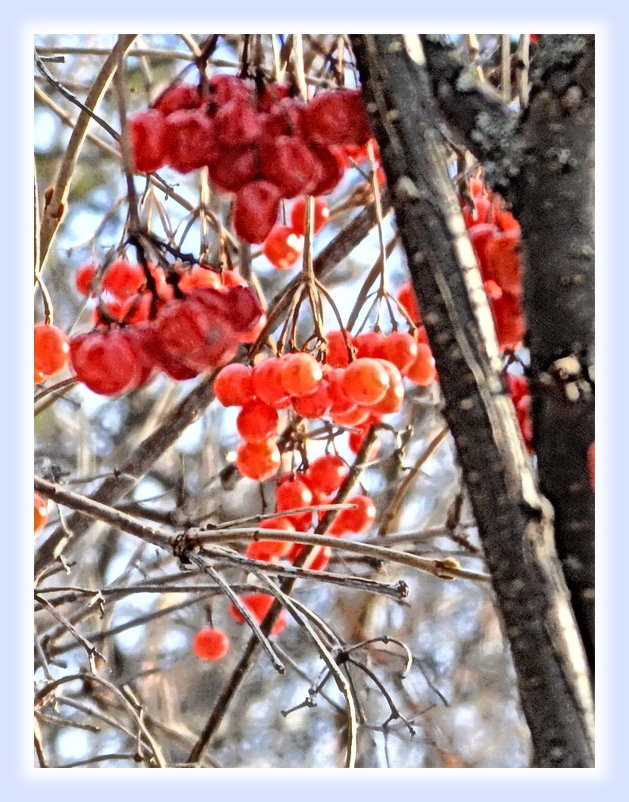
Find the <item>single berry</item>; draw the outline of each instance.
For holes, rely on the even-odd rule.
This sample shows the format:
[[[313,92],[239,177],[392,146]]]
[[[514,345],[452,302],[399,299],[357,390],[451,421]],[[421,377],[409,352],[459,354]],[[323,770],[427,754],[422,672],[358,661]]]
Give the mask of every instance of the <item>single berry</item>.
[[[366,531],[374,521],[376,517],[376,508],[372,500],[367,496],[363,494],[359,494],[347,499],[346,503],[355,506],[340,511],[335,517],[328,532],[333,535],[341,535],[349,533],[357,534]]]
[[[291,226],[295,234],[304,236],[306,232],[306,209],[307,197],[301,196],[295,200],[290,213],[290,220]],[[323,198],[319,197],[314,198],[313,210],[314,212],[313,219],[313,230],[315,234],[321,230],[328,220],[330,215],[330,211],[327,203]]]
[[[277,219],[281,197],[281,190],[274,184],[268,181],[263,180],[259,181],[252,181],[242,186],[235,195],[232,213],[232,221],[235,233],[242,239],[250,243],[262,243],[271,230]]]
[[[333,91],[319,93],[309,102],[307,110],[307,131],[312,140],[322,145],[365,144],[371,136],[368,120],[362,100],[360,91],[356,89],[342,89]]]
[[[314,419],[326,416],[329,412],[332,406],[332,399],[330,395],[328,383],[324,378],[313,392],[306,395],[299,396],[292,399],[293,410],[299,415],[304,418]]]
[[[413,289],[410,282],[406,282],[399,290],[397,296],[397,300],[404,309],[412,321],[417,325],[421,320],[421,315],[418,308]]]
[[[342,388],[348,398],[356,404],[367,405],[375,404],[383,398],[389,386],[390,381],[388,373],[378,360],[371,358],[359,358],[352,362],[345,370],[342,382]]]
[[[146,281],[144,271],[141,265],[137,264],[132,264],[125,260],[121,259],[115,261],[108,266],[104,272],[101,287],[103,291],[110,292],[116,299],[123,300],[135,295],[145,285]]]
[[[350,352],[349,350],[352,346],[353,339],[350,333],[346,331],[345,336],[341,330],[333,330],[326,334],[327,345],[326,356],[326,364],[336,368],[342,368],[348,366],[350,359]]]
[[[253,369],[252,378],[253,388],[256,396],[267,404],[278,409],[288,408],[291,402],[288,394],[281,384],[281,375],[283,367],[283,360],[279,357],[270,357],[256,364]]]
[[[418,355],[417,341],[410,333],[401,331],[394,331],[385,336],[380,349],[379,356],[384,359],[395,365],[403,375]]]
[[[244,406],[238,416],[236,422],[237,429],[243,439],[248,442],[253,443],[258,443],[269,439],[275,436],[277,428],[278,414],[276,410],[258,399],[254,399]]]
[[[284,356],[282,370],[280,376],[281,383],[286,392],[292,396],[298,397],[312,393],[317,389],[323,377],[323,371],[321,365],[312,355],[300,352]]]
[[[131,390],[137,387],[142,375],[141,359],[118,328],[104,331],[95,331],[73,337],[70,341],[70,363],[78,379],[94,392],[103,395],[117,395]]]
[[[251,479],[259,481],[265,481],[275,475],[279,469],[281,462],[281,456],[274,439],[260,442],[246,442],[240,445],[237,451],[236,466],[242,475]]]
[[[173,112],[185,109],[193,109],[198,108],[201,104],[201,98],[199,94],[198,88],[189,84],[181,83],[169,87],[160,95],[153,108],[166,116]]]
[[[369,407],[370,414],[378,416],[392,414],[399,411],[402,407],[404,396],[404,387],[401,373],[394,364],[384,359],[378,360],[389,376],[389,385],[382,399]]]
[[[92,288],[92,283],[96,274],[96,266],[92,263],[86,263],[78,268],[75,273],[74,279],[76,288],[81,295],[88,296],[90,295]]]
[[[48,376],[54,375],[62,370],[67,362],[70,348],[67,336],[63,330],[56,326],[42,323],[34,326],[34,366],[35,372]]]
[[[405,373],[406,377],[414,383],[423,387],[428,386],[436,379],[436,373],[435,362],[430,348],[428,344],[419,342],[418,345],[418,352],[414,361]]]
[[[221,630],[213,628],[206,628],[197,632],[194,638],[192,646],[194,652],[198,658],[205,660],[218,660],[224,657],[229,651],[230,643],[228,636]]]
[[[381,355],[381,350],[385,339],[385,335],[378,331],[369,331],[356,335],[353,339],[353,344],[356,350],[356,357],[361,358],[367,357],[370,358],[379,358]]]
[[[264,255],[272,265],[278,269],[283,270],[289,269],[295,265],[301,257],[303,250],[303,241],[302,237],[296,234],[291,227],[282,225],[276,225],[272,229],[263,244],[262,251]]]
[[[165,162],[166,148],[166,133],[167,127],[166,118],[158,110],[150,109],[136,113],[127,119],[134,169],[139,172],[153,172],[163,166]]]
[[[166,145],[166,151],[165,158],[169,165],[179,172],[184,174],[217,161],[221,152],[216,141],[215,124],[202,110],[188,109],[172,112],[166,119],[167,126],[165,135]]]
[[[252,367],[238,363],[232,363],[222,368],[215,379],[213,388],[216,399],[224,406],[243,406],[254,398],[252,375]]]
[[[349,470],[346,464],[339,456],[331,454],[326,454],[312,461],[306,473],[306,478],[311,489],[315,490],[325,495],[329,495],[333,493],[337,492],[347,475]]]
[[[286,478],[279,481],[276,493],[276,508],[278,512],[283,512],[290,521],[299,529],[307,527],[310,523],[312,515],[310,512],[306,512],[291,514],[286,514],[290,510],[310,507],[313,503],[313,494],[306,482],[299,478]]]

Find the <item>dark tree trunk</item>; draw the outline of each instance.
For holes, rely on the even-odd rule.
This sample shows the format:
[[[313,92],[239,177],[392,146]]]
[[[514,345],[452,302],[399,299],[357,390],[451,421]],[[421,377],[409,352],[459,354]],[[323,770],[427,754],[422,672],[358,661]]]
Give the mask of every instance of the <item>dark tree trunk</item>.
[[[433,99],[419,38],[399,35],[351,35],[351,40],[373,129],[379,144],[393,205],[414,286],[436,361],[445,403],[444,413],[453,435],[481,537],[507,639],[511,647],[522,706],[531,731],[535,765],[550,767],[583,767],[593,765],[591,698],[586,664],[553,543],[552,509],[539,492],[500,373],[500,360],[487,303],[459,207],[446,168],[446,155],[439,129],[440,119]]]

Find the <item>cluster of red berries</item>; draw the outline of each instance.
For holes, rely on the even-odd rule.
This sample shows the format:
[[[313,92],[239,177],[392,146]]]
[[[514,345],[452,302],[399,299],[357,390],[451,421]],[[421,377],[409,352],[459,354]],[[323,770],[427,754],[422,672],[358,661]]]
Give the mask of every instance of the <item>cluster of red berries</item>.
[[[44,323],[34,325],[34,384],[39,384],[63,370],[67,363],[70,348],[67,336],[63,330],[56,326]]]
[[[166,164],[182,173],[207,166],[210,180],[217,189],[235,194],[232,212],[233,229],[238,236],[249,243],[263,243],[276,221],[281,200],[303,195],[323,195],[332,191],[342,178],[346,164],[342,148],[364,145],[371,136],[368,121],[359,90],[341,89],[317,94],[307,103],[291,95],[291,88],[275,83],[267,83],[261,91],[245,78],[221,74],[201,83],[198,87],[187,84],[173,85],[162,94],[152,108],[136,113],[129,118],[129,131],[135,169],[140,172],[153,172]]]
[[[240,343],[250,341],[260,324],[262,312],[258,299],[243,279],[233,271],[216,272],[208,267],[177,265],[168,277],[162,269],[153,265],[142,266],[120,259],[109,265],[102,274],[98,296],[99,305],[94,310],[95,330],[74,336],[70,341],[70,363],[78,379],[94,392],[105,395],[118,395],[145,385],[159,369],[178,380],[189,379],[204,371],[232,360]],[[77,288],[89,292],[97,271],[94,265],[84,265],[77,273]]]
[[[471,241],[478,260],[485,287],[492,309],[499,343],[502,348],[518,348],[521,344],[525,329],[521,306],[522,290],[519,251],[521,237],[520,226],[511,213],[505,209],[499,196],[492,194],[479,179],[473,178],[468,184],[473,203],[473,210],[463,206],[463,214]]]
[[[348,474],[348,466],[338,455],[324,454],[311,462],[306,470],[283,476],[278,481],[276,490],[275,511],[279,515],[262,520],[258,529],[269,531],[280,537],[282,532],[306,531],[313,525],[313,512],[307,510],[300,512],[290,512],[331,502]],[[356,534],[366,531],[376,519],[376,509],[372,500],[364,494],[356,494],[345,501],[348,507],[337,512],[322,513],[333,517],[327,533],[339,537],[349,534]],[[261,539],[250,542],[244,554],[250,559],[276,563],[282,558],[293,564],[306,546],[299,543],[273,539]],[[209,660],[219,659],[227,653],[230,641],[225,633],[217,629],[203,629],[197,633],[193,642],[193,648],[198,657]],[[274,600],[270,594],[260,593],[250,593],[241,595],[241,600],[256,621],[260,624],[269,612]],[[306,569],[317,571],[325,570],[331,558],[330,547],[315,546],[304,565]],[[282,610],[272,628],[270,635],[278,635],[286,628],[287,618],[286,611]],[[237,623],[244,623],[245,619],[234,604],[229,604],[229,613]]]
[[[232,363],[222,368],[214,383],[215,397],[225,406],[241,406],[237,419],[237,429],[244,441],[237,451],[236,465],[244,476],[261,481],[268,479],[278,471],[281,459],[275,440],[277,432],[278,410],[291,409],[301,417],[311,419],[327,417],[334,423],[355,428],[348,443],[354,452],[358,451],[369,427],[384,416],[400,411],[404,396],[403,376],[422,386],[428,386],[436,377],[433,358],[428,346],[407,332],[395,331],[388,334],[372,331],[355,336],[339,330],[327,333],[326,363],[319,362],[313,355],[302,351],[264,358],[252,367],[241,363]]]

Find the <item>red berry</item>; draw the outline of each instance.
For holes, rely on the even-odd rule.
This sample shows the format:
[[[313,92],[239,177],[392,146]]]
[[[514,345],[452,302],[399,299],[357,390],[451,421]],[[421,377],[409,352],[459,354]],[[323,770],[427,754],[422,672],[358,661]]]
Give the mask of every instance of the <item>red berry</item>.
[[[590,486],[593,491],[595,488],[595,441],[592,441],[588,448],[587,453],[587,467]]]
[[[281,464],[281,456],[276,444],[272,439],[255,443],[245,442],[237,449],[236,465],[243,476],[259,481],[265,481],[276,474]]]
[[[381,355],[381,350],[385,337],[381,332],[375,331],[369,331],[356,335],[353,339],[353,344],[356,350],[356,356],[360,358],[366,357],[373,358],[379,358]]]
[[[96,266],[92,263],[88,263],[79,267],[76,272],[74,278],[77,291],[84,296],[89,296],[92,288],[92,283],[96,274]]]
[[[405,310],[412,321],[417,325],[421,320],[421,315],[419,311],[413,290],[410,282],[406,282],[399,290],[397,295],[397,299],[400,304]]]
[[[383,398],[389,386],[390,381],[388,373],[378,360],[371,358],[359,358],[352,362],[345,370],[342,381],[342,388],[348,398],[356,404],[367,405],[375,404]]]
[[[293,231],[299,235],[305,235],[306,229],[306,197],[302,196],[295,200],[290,213],[290,220]],[[315,234],[319,232],[329,219],[330,211],[327,202],[322,198],[317,196],[314,200],[313,230]]]
[[[325,195],[331,192],[336,187],[343,177],[345,170],[345,164],[340,149],[335,147],[329,147],[310,143],[309,147],[314,156],[316,157],[319,168],[319,180],[315,187],[310,188],[309,193],[314,196]]]
[[[349,469],[343,460],[338,456],[331,454],[326,454],[314,460],[310,465],[306,473],[307,480],[311,488],[325,495],[329,495],[336,492],[340,487],[347,475]]]
[[[235,196],[232,214],[232,221],[235,233],[242,239],[251,243],[261,243],[268,235],[277,219],[281,197],[281,190],[274,184],[265,180],[249,182],[240,188]]]
[[[167,128],[166,119],[160,112],[153,109],[149,109],[130,116],[127,121],[129,129],[130,141],[134,167],[135,171],[148,173],[153,172],[164,165],[166,150],[166,132]]]
[[[145,324],[128,326],[120,330],[120,335],[132,349],[138,361],[140,372],[137,382],[133,389],[146,385],[154,375],[158,366],[157,362],[153,355],[152,345],[153,345],[154,330],[152,326]]]
[[[336,516],[328,532],[333,535],[341,535],[349,533],[357,534],[366,531],[374,521],[376,517],[376,508],[372,500],[367,496],[363,494],[359,494],[347,499],[346,503],[355,505],[355,508],[342,509]]]
[[[333,91],[318,93],[309,103],[307,109],[307,128],[310,138],[317,143],[326,145],[361,144],[367,142],[370,137],[369,124],[359,89],[342,89]]]
[[[210,293],[210,290],[197,290],[186,298],[171,301],[160,310],[155,324],[161,349],[170,357],[179,360],[192,369],[200,371],[225,363],[234,357],[238,346],[235,331],[227,320],[217,314],[213,314],[208,305],[201,300],[199,293]],[[221,297],[215,292],[216,299]]]
[[[73,337],[70,342],[70,359],[71,365],[78,379],[94,392],[103,395],[115,395],[126,392],[136,387],[142,376],[142,368],[140,359],[125,337],[121,336],[120,330],[114,329],[103,331],[97,331]]]
[[[389,377],[389,385],[382,399],[369,407],[370,413],[378,416],[390,414],[397,412],[401,409],[404,397],[404,387],[401,373],[396,366],[387,360],[382,359],[378,361],[387,372]]]
[[[48,516],[47,503],[36,491],[34,494],[34,534],[38,534],[46,524]]]
[[[67,336],[63,330],[56,326],[42,323],[34,326],[34,366],[35,372],[50,376],[60,372],[65,366],[67,362],[70,348]]]
[[[118,299],[123,300],[136,294],[144,286],[146,281],[144,271],[141,265],[136,264],[132,264],[125,260],[121,259],[113,262],[106,269],[103,275],[101,290],[109,292]]]
[[[327,567],[332,556],[332,551],[330,547],[326,546],[325,547],[317,546],[305,562],[303,567],[315,571],[324,571]]]
[[[370,408],[358,405],[351,405],[349,408],[341,410],[332,409],[330,413],[330,417],[332,421],[341,425],[352,427],[360,425],[368,419],[370,415]]]
[[[262,132],[261,119],[259,114],[247,99],[239,97],[235,97],[228,100],[219,108],[214,117],[214,121],[217,139],[223,145],[229,147],[238,147],[251,144],[259,139]]]
[[[283,387],[280,379],[283,366],[283,360],[278,357],[270,357],[256,364],[253,369],[252,378],[253,388],[256,396],[266,403],[278,409],[287,408],[290,404],[290,397]]]
[[[258,443],[269,439],[275,436],[277,432],[277,427],[278,415],[276,410],[258,399],[249,402],[241,411],[238,415],[236,423],[238,431],[244,440],[251,443]]]
[[[418,352],[414,361],[406,372],[407,378],[419,386],[428,386],[436,379],[436,371],[434,359],[429,345],[422,343],[418,343]]]
[[[258,297],[249,286],[236,285],[228,288],[224,294],[228,318],[231,325],[238,333],[250,331],[256,326],[262,314],[262,309]],[[195,293],[207,306],[211,298],[213,302],[212,309],[216,309],[217,296],[215,292],[210,296],[208,291]]]
[[[201,98],[199,94],[198,88],[189,84],[182,83],[168,87],[160,96],[153,106],[155,110],[159,111],[166,116],[173,112],[185,109],[193,109],[198,108],[201,104]]]
[[[327,381],[323,380],[313,392],[308,394],[293,398],[293,408],[296,413],[302,417],[311,419],[323,417],[328,414],[332,406],[332,400],[330,395]]]
[[[280,187],[283,198],[291,198],[299,194],[310,192],[318,184],[321,173],[318,163],[306,144],[301,138],[292,136],[281,136],[266,142],[261,147],[262,172],[265,178]]]
[[[226,74],[219,74],[212,77],[209,83],[210,100],[214,107],[221,107],[230,100],[235,99],[241,99],[248,100],[251,96],[251,91],[248,84],[238,76]]]
[[[250,558],[265,561],[270,561],[278,558],[287,556],[292,549],[293,542],[273,540],[260,540],[250,543],[248,546],[245,555]],[[288,532],[294,532],[295,528],[289,519],[284,517],[274,517],[262,521],[260,525],[260,529],[269,530],[282,530]]]
[[[252,146],[231,147],[221,146],[218,156],[214,162],[210,163],[208,172],[211,182],[220,190],[226,192],[237,192],[246,184],[260,177],[260,163],[258,147]]]
[[[417,342],[413,336],[408,332],[396,331],[387,335],[382,342],[379,355],[384,359],[395,365],[403,375],[416,358],[418,353]]]
[[[263,243],[262,251],[264,255],[275,268],[283,270],[289,269],[295,265],[300,258],[303,251],[303,239],[295,233],[291,227],[282,225],[275,225]]]
[[[273,605],[274,597],[268,594],[257,593],[251,594],[242,594],[241,600],[249,610],[254,618],[258,623],[262,623]],[[270,635],[278,635],[286,628],[286,613],[283,609],[273,626]],[[238,623],[244,623],[244,617],[232,603],[229,607],[230,613]]]
[[[206,628],[197,632],[193,641],[193,650],[198,658],[206,660],[218,660],[224,657],[229,651],[230,643],[228,636],[222,630],[211,628]]]
[[[276,494],[276,508],[278,512],[285,512],[289,510],[310,507],[313,503],[313,495],[311,490],[305,482],[298,478],[292,479],[286,478],[278,483]],[[308,512],[285,515],[298,528],[306,528],[310,523],[312,514]]]
[[[333,330],[326,334],[327,345],[326,358],[326,364],[336,368],[342,368],[348,366],[350,353],[348,349],[351,348],[353,340],[352,335],[347,331],[344,336],[343,331],[337,330]]]
[[[321,365],[312,355],[300,352],[284,356],[280,379],[281,383],[285,391],[292,396],[298,397],[312,393],[317,389],[323,377],[323,371]]]
[[[223,406],[243,406],[254,398],[252,375],[252,368],[246,365],[238,363],[233,363],[222,368],[216,377],[214,383],[214,395]]]
[[[166,135],[166,159],[169,165],[182,174],[213,163],[219,158],[220,151],[216,141],[216,136],[214,122],[202,110],[186,109],[170,113],[166,120],[167,124]]]

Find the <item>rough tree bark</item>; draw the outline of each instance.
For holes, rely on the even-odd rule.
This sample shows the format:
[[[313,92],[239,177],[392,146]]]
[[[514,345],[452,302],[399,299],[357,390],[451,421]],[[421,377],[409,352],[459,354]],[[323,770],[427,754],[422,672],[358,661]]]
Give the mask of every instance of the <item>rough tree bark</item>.
[[[593,221],[594,183],[594,36],[542,36],[540,48],[532,63],[529,106],[520,118],[474,78],[471,66],[457,57],[453,47],[440,37],[422,36],[433,93],[452,132],[485,164],[487,181],[511,201],[523,231],[524,298],[531,362],[529,376],[531,382],[534,439],[541,489],[553,505],[555,516],[555,539],[590,668],[594,673],[594,494],[588,480],[587,449],[594,439],[594,248]]]
[[[588,671],[553,540],[552,508],[539,492],[500,373],[501,365],[487,303],[454,190],[446,170],[446,152],[439,129],[441,118],[433,98],[424,55],[418,36],[386,35],[350,35],[366,103],[380,151],[411,276],[436,361],[444,397],[444,413],[452,431],[485,552],[506,637],[511,647],[522,706],[531,732],[534,765],[548,767],[585,767],[593,765],[593,713]]]

